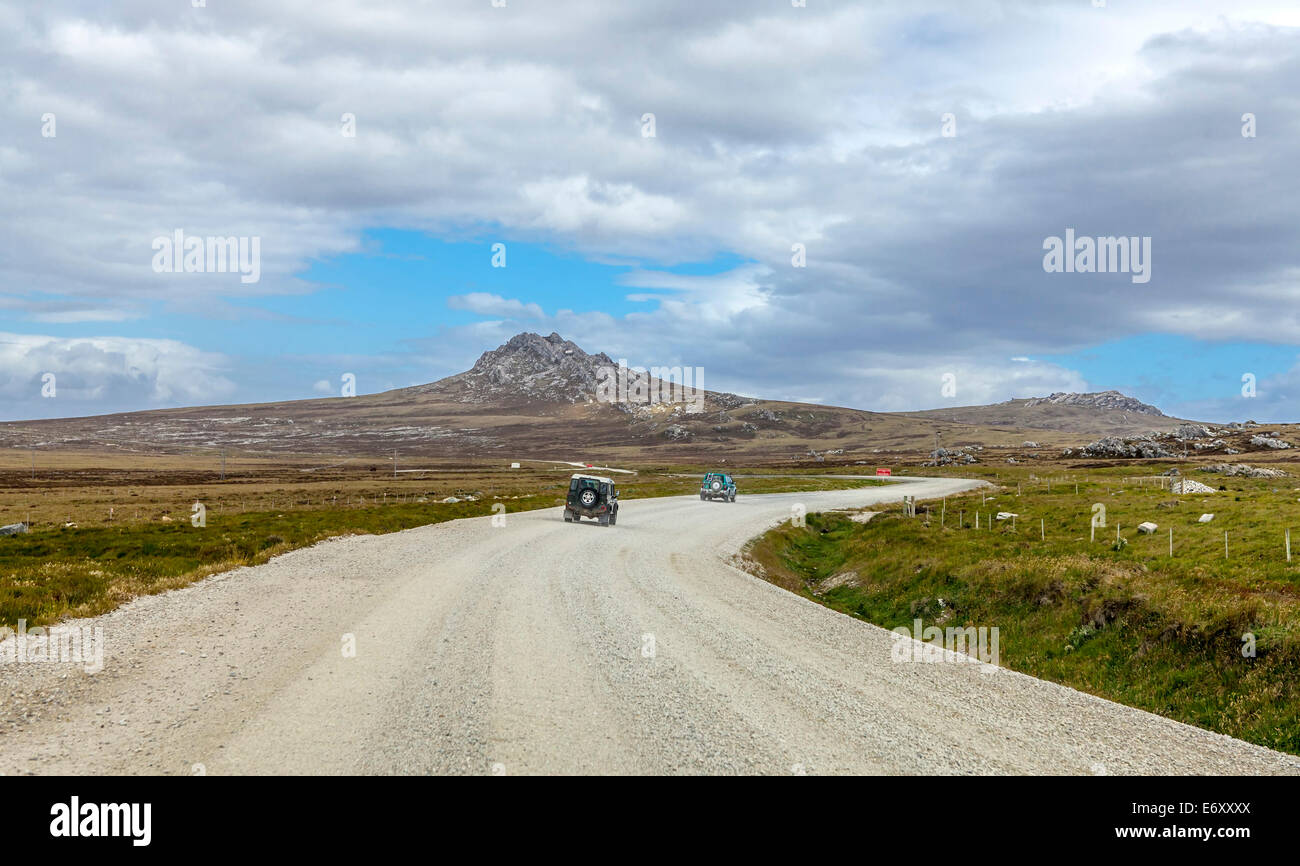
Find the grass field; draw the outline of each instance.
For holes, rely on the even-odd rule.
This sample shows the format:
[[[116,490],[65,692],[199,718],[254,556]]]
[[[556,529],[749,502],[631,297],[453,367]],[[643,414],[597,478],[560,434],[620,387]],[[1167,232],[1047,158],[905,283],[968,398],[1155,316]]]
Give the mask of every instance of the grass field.
[[[1190,477],[1226,490],[1204,495],[1174,495],[1153,480],[1136,481],[1133,469],[1114,469],[1045,481],[1028,471],[998,470],[997,490],[983,501],[980,493],[947,499],[910,519],[893,506],[864,524],[840,514],[808,515],[806,527],[782,526],[758,540],[749,553],[767,579],[845,613],[890,628],[912,625],[999,628],[1001,665],[1268,747],[1300,754],[1300,504],[1296,478],[1254,480],[1190,472]],[[1091,541],[1094,504],[1105,506],[1106,524]],[[1289,527],[1296,536],[1295,561],[1287,563],[1284,534]],[[1147,520],[1160,525],[1153,535],[1138,534],[1136,526]],[[988,519],[1000,511],[1018,514],[1014,522]],[[1202,513],[1216,514],[1211,523],[1197,522]],[[976,474],[968,467],[951,474]]]
[[[394,476],[369,471],[370,463],[321,469],[290,464],[230,461],[224,481],[208,457],[200,464],[173,457],[166,464],[142,462],[105,469],[89,465],[48,467],[33,476],[13,468],[0,474],[0,525],[30,521],[30,533],[0,538],[0,625],[15,626],[20,618],[32,626],[106,611],[138,595],[164,591],[230,568],[261,563],[279,554],[339,535],[390,532],[463,517],[488,515],[498,503],[511,512],[561,505],[572,467],[509,469],[486,467],[440,469]],[[617,478],[623,500],[694,493],[703,470],[690,467],[651,467]],[[745,479],[741,494],[847,488],[876,482],[810,477]],[[193,526],[194,503],[202,503],[206,526]]]

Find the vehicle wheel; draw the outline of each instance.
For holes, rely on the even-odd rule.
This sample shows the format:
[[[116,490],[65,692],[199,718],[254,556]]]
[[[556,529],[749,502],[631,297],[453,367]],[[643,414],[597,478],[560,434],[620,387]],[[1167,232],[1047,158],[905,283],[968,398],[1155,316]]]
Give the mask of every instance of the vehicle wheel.
[[[699,493],[699,497],[701,501],[705,501],[707,496],[703,493]]]
[[[729,502],[735,503],[734,502],[736,501],[736,497],[733,493],[729,498]]]
[[[606,527],[611,524],[611,519],[609,515],[602,515],[599,519],[599,524]]]
[[[610,514],[609,521],[609,525],[616,525],[617,511]]]
[[[711,487],[712,491],[715,493],[722,491],[722,485],[720,481],[713,481]]]
[[[599,495],[597,491],[591,488],[583,489],[579,496],[579,502],[585,508],[590,509],[594,508],[598,501]]]
[[[564,522],[573,522],[573,516],[572,512],[567,509],[564,512]]]

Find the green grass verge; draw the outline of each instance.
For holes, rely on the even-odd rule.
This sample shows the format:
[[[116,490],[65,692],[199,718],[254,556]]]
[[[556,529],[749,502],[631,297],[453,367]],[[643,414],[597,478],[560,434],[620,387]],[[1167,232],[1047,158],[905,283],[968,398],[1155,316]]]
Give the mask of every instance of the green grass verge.
[[[1300,528],[1300,507],[1291,481],[1217,480],[1232,489],[1206,496],[1175,496],[1163,491],[1084,482],[1078,495],[1060,483],[1051,495],[1039,484],[1017,496],[1014,482],[985,506],[978,495],[948,499],[942,527],[938,503],[915,519],[893,507],[863,525],[838,514],[808,514],[806,527],[783,526],[762,537],[749,551],[769,580],[837,610],[890,629],[921,619],[924,626],[999,628],[1001,665],[1166,716],[1283,751],[1300,754],[1300,532],[1296,533],[1297,563],[1287,564],[1283,544],[1285,527]],[[1108,525],[1090,542],[1091,503],[1106,504]],[[987,515],[1000,510],[1019,513],[1014,531],[1007,520],[988,528]],[[1135,526],[1146,519],[1161,524],[1155,535],[1136,534]],[[1212,524],[1196,523],[1202,511],[1217,514]],[[1174,528],[1174,557],[1169,556],[1168,528]],[[1223,553],[1223,531],[1229,532],[1229,558]],[[1251,634],[1254,657],[1242,654]],[[973,529],[975,511],[981,512],[981,530]],[[1118,550],[1115,540],[1117,520],[1122,528]]]

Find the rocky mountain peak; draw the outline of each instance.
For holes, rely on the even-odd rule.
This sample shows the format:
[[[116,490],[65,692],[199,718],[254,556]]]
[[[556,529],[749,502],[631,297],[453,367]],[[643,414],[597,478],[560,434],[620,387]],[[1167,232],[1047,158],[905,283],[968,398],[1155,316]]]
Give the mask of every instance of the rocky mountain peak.
[[[1163,412],[1156,407],[1145,403],[1114,390],[1108,390],[1101,392],[1083,393],[1057,392],[1045,397],[1031,398],[1025,401],[1024,406],[1028,408],[1045,404],[1077,406],[1105,410],[1128,412],[1165,417]]]
[[[603,353],[589,354],[576,344],[555,332],[545,337],[535,333],[527,332],[515,335],[498,348],[483,353],[470,370],[442,381],[440,390],[458,390],[460,399],[467,402],[486,402],[500,399],[519,398],[541,401],[577,403],[595,399],[599,368],[615,366],[615,362]]]

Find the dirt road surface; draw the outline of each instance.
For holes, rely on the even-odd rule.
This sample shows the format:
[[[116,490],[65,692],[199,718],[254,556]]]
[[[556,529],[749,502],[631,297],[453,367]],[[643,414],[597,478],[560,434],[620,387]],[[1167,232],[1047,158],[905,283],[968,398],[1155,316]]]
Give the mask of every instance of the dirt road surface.
[[[744,496],[734,504],[687,497],[625,501],[616,527],[563,523],[560,508],[506,515],[504,527],[480,517],[390,534],[334,540],[167,594],[138,599],[110,614],[72,624],[104,629],[104,668],[95,675],[68,664],[0,664],[0,770],[7,774],[292,774],[961,773],[1296,773],[1300,760],[1007,671],[973,664],[892,662],[890,633],[806,601],[739,571],[728,562],[745,542],[803,505],[811,511],[952,494],[973,482],[920,480],[860,490]]]

